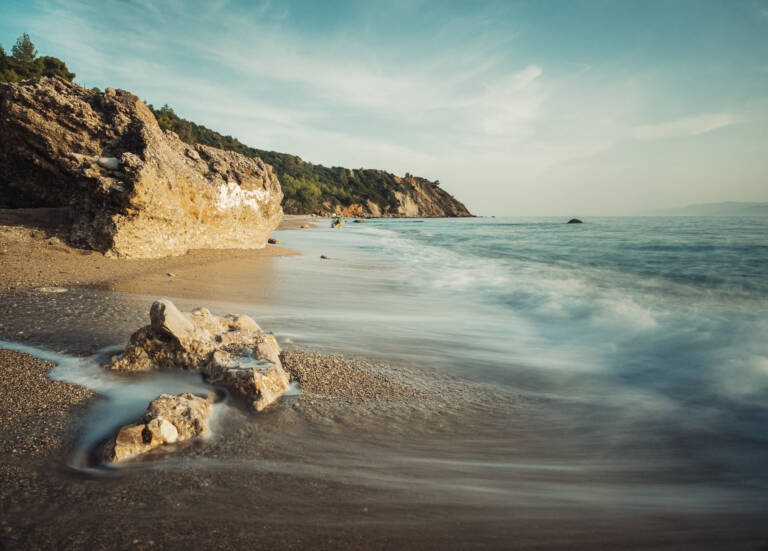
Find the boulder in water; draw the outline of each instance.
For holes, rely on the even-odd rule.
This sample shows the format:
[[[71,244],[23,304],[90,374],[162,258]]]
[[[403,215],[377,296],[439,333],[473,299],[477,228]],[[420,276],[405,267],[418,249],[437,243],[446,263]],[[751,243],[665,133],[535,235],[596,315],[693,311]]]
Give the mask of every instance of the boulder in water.
[[[578,224],[583,223],[580,219],[574,218],[572,219],[571,219],[566,223],[571,224]]]
[[[174,396],[163,394],[151,402],[139,423],[122,427],[115,436],[104,448],[104,460],[114,463],[137,456],[164,445],[187,440],[209,434],[207,423],[210,414],[214,395],[204,398],[187,393]]]
[[[340,229],[344,226],[345,222],[340,218],[335,218],[332,222],[331,227],[334,229]]]
[[[143,371],[161,368],[201,371],[208,381],[224,385],[250,399],[256,409],[260,411],[275,401],[288,389],[289,379],[281,364],[279,343],[273,334],[265,333],[253,319],[246,315],[215,316],[203,307],[189,312],[180,312],[172,302],[165,298],[153,303],[150,312],[150,325],[136,331],[132,336],[122,356],[113,358],[106,366],[111,369],[126,371]]]

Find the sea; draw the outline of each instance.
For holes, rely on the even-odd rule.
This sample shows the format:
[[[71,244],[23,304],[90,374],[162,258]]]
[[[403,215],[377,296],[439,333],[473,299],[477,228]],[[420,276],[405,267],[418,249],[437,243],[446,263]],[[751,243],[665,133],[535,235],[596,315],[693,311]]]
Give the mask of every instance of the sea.
[[[455,219],[371,219],[332,230],[326,219],[312,229],[275,232],[284,246],[302,252],[300,256],[275,258],[263,300],[206,304],[214,313],[245,312],[276,334],[284,348],[303,348],[381,363],[438,398],[416,409],[379,408],[370,412],[286,426],[268,440],[280,457],[238,463],[238,467],[324,478],[383,492],[405,509],[454,505],[457,522],[496,521],[529,526],[578,519],[584,531],[593,530],[596,519],[646,537],[654,546],[674,532],[693,548],[738,546],[738,534],[763,530],[755,521],[768,520],[768,217],[593,217],[574,225],[559,217],[477,218]],[[121,402],[122,421],[141,411],[156,386],[130,398],[107,381],[99,387],[111,398],[94,407],[101,431],[83,437],[88,446],[103,437],[107,412]],[[76,382],[96,380],[92,365],[86,368],[66,363],[53,376]],[[98,346],[123,345],[129,332],[102,334]],[[67,351],[65,345],[40,340],[23,345]],[[79,301],[103,301],[98,291],[80,290]],[[36,310],[17,295],[20,312]]]

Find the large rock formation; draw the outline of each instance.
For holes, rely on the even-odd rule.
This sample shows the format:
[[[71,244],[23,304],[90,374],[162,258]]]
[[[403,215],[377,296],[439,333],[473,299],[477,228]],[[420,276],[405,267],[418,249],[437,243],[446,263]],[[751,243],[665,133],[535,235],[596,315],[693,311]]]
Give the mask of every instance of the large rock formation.
[[[253,319],[245,315],[214,316],[206,308],[199,308],[187,313],[180,312],[170,300],[158,300],[150,308],[150,324],[132,335],[123,355],[112,359],[107,365],[109,369],[128,371],[141,371],[162,368],[180,368],[202,372],[209,382],[224,385],[251,400],[255,409],[260,411],[272,403],[289,388],[289,376],[283,369],[280,358],[280,348],[274,335],[263,332]]]
[[[58,78],[42,78],[14,84],[0,84],[0,207],[71,206],[73,218],[72,241],[114,255],[143,258],[183,254],[191,248],[261,248],[280,221],[282,192],[272,169],[261,160],[201,145],[189,146],[171,132],[162,132],[152,112],[135,96],[123,90],[90,91]]]
[[[186,393],[176,396],[163,394],[151,402],[141,420],[137,423],[122,427],[113,439],[106,444],[103,456],[106,461],[115,463],[147,452],[164,445],[180,442],[209,434],[207,422],[210,415],[213,395],[203,398]]]

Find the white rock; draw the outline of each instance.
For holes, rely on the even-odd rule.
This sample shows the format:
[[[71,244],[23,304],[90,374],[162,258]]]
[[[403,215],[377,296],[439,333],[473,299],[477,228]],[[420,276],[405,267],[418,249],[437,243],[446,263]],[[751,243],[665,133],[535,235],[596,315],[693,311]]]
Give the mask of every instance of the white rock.
[[[109,170],[119,170],[120,166],[120,160],[115,157],[98,157],[97,162],[100,166]]]

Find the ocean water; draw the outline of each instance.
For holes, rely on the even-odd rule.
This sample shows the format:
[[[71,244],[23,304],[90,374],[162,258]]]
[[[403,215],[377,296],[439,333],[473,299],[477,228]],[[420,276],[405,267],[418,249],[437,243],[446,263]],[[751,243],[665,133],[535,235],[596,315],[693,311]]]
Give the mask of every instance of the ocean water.
[[[531,490],[534,500],[541,498],[695,510],[768,510],[768,460],[768,218],[678,217],[605,217],[570,225],[557,218],[494,218],[419,220],[370,220],[363,224],[348,224],[340,231],[322,228],[306,232],[281,232],[283,242],[306,253],[291,262],[275,293],[282,301],[264,314],[273,326],[285,328],[285,337],[313,348],[378,357],[505,389],[520,398],[519,409],[496,419],[483,445],[496,470],[475,480],[476,487],[517,495],[520,490],[519,464],[536,469],[577,469],[579,480]],[[478,459],[473,443],[457,443],[451,461]],[[311,293],[301,291],[312,280]]]
[[[303,254],[269,260],[269,278],[241,282],[243,300],[204,302],[171,297],[183,309],[203,304],[216,313],[249,313],[287,349],[298,347],[382,361],[398,379],[430,391],[423,403],[401,403],[297,418],[287,407],[260,417],[221,409],[219,434],[195,452],[197,465],[281,473],[364,488],[363,506],[386,505],[395,511],[435,511],[435,517],[498,534],[504,529],[538,542],[534,526],[569,527],[577,542],[600,540],[597,519],[615,532],[613,541],[668,542],[674,532],[694,548],[725,548],[750,532],[749,549],[760,532],[768,502],[768,218],[679,217],[605,218],[570,225],[560,218],[493,218],[367,221],[335,230],[323,219],[315,229],[275,232],[285,246]],[[85,288],[43,298],[33,294],[5,298],[17,314],[3,325],[0,337],[12,341],[24,327],[26,343],[77,355],[123,344],[145,317],[151,296],[121,295]],[[93,408],[93,422],[81,439],[86,447],[139,414],[159,384],[167,392],[197,388],[199,380],[172,381],[165,375],[152,375],[125,392],[114,377],[101,378],[92,357],[73,368],[64,360],[53,376],[82,384],[91,381],[107,397]],[[242,439],[238,430],[256,422],[258,438]],[[60,319],[55,331],[45,332],[52,312]],[[156,463],[155,469],[175,465],[171,456]],[[81,445],[72,466],[87,452]]]

